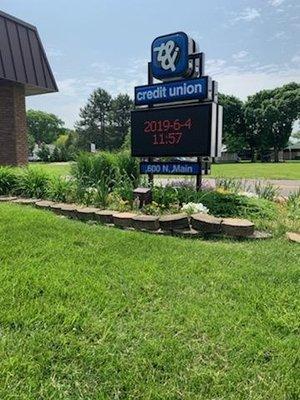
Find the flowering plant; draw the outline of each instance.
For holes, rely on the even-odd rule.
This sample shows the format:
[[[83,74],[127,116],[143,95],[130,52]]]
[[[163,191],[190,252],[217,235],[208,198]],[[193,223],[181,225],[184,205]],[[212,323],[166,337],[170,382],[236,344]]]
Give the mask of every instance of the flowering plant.
[[[188,203],[184,203],[181,209],[181,211],[183,211],[187,213],[187,214],[202,213],[206,214],[209,213],[209,209],[206,207],[201,203],[194,203],[190,202]]]

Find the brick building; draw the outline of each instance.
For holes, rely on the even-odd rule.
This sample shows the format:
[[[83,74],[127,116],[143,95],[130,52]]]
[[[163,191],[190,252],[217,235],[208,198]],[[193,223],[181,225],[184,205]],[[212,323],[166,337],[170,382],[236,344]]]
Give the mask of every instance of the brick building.
[[[25,96],[54,92],[58,91],[56,83],[36,28],[31,25],[0,11],[0,165],[23,165],[27,163],[27,140]]]

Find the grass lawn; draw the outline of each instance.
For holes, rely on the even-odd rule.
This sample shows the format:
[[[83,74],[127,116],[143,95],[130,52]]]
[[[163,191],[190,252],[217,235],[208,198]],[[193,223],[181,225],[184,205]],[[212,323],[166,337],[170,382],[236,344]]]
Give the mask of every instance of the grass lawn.
[[[245,163],[223,164],[214,164],[212,167],[212,173],[209,177],[219,177],[242,178],[265,179],[300,179],[300,162],[287,162],[278,164],[270,163]],[[71,163],[32,163],[30,164],[41,168],[52,174],[59,175],[67,175],[70,173]]]
[[[59,176],[65,176],[70,174],[72,162],[49,163],[34,162],[33,162],[29,165],[44,170],[47,172],[52,175]]]
[[[299,269],[300,247],[281,238],[258,242],[184,240],[170,237],[159,237],[136,232],[129,232],[62,219],[49,212],[14,205],[0,204],[0,399],[86,399],[90,400],[119,399],[171,399],[278,400],[299,398],[299,315],[297,311],[299,295]]]
[[[211,177],[217,177],[242,178],[265,179],[300,179],[300,162],[287,162],[283,163],[245,163],[223,164],[216,164],[212,166],[212,172]]]

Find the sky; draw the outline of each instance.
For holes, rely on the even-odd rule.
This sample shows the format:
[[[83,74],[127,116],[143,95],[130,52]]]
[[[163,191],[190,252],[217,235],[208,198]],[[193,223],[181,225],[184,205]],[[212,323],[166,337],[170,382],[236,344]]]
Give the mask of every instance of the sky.
[[[104,88],[114,96],[120,93],[127,93],[133,98],[134,86],[147,84],[147,64],[151,56],[151,44],[155,37],[178,31],[184,31],[198,42],[200,51],[204,51],[206,58],[206,66],[205,73],[218,81],[220,92],[237,96],[244,100],[250,95],[262,89],[270,89],[292,81],[300,82],[300,0],[294,0],[180,0],[0,0],[0,9],[25,21],[37,26],[51,66],[59,88],[59,93],[28,97],[26,107],[54,113],[64,120],[67,127],[72,128],[79,117],[80,107],[84,106],[93,90],[99,87]]]

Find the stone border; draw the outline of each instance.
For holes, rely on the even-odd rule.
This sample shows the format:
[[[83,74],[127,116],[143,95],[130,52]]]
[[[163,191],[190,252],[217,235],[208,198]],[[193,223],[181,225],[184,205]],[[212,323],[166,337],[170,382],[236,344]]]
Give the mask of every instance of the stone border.
[[[99,223],[124,229],[135,230],[160,235],[171,235],[190,238],[217,236],[222,237],[222,235],[233,238],[242,238],[252,240],[268,239],[272,237],[270,233],[255,231],[255,225],[250,221],[244,219],[232,218],[217,218],[211,215],[198,213],[190,216],[184,213],[176,214],[164,215],[160,217],[151,215],[142,215],[129,212],[118,212],[111,210],[103,210],[93,207],[81,207],[75,204],[60,203],[46,200],[20,198],[8,196],[0,196],[0,202],[9,202],[21,205],[33,205],[38,208],[51,210],[57,214],[62,216],[87,222]]]

